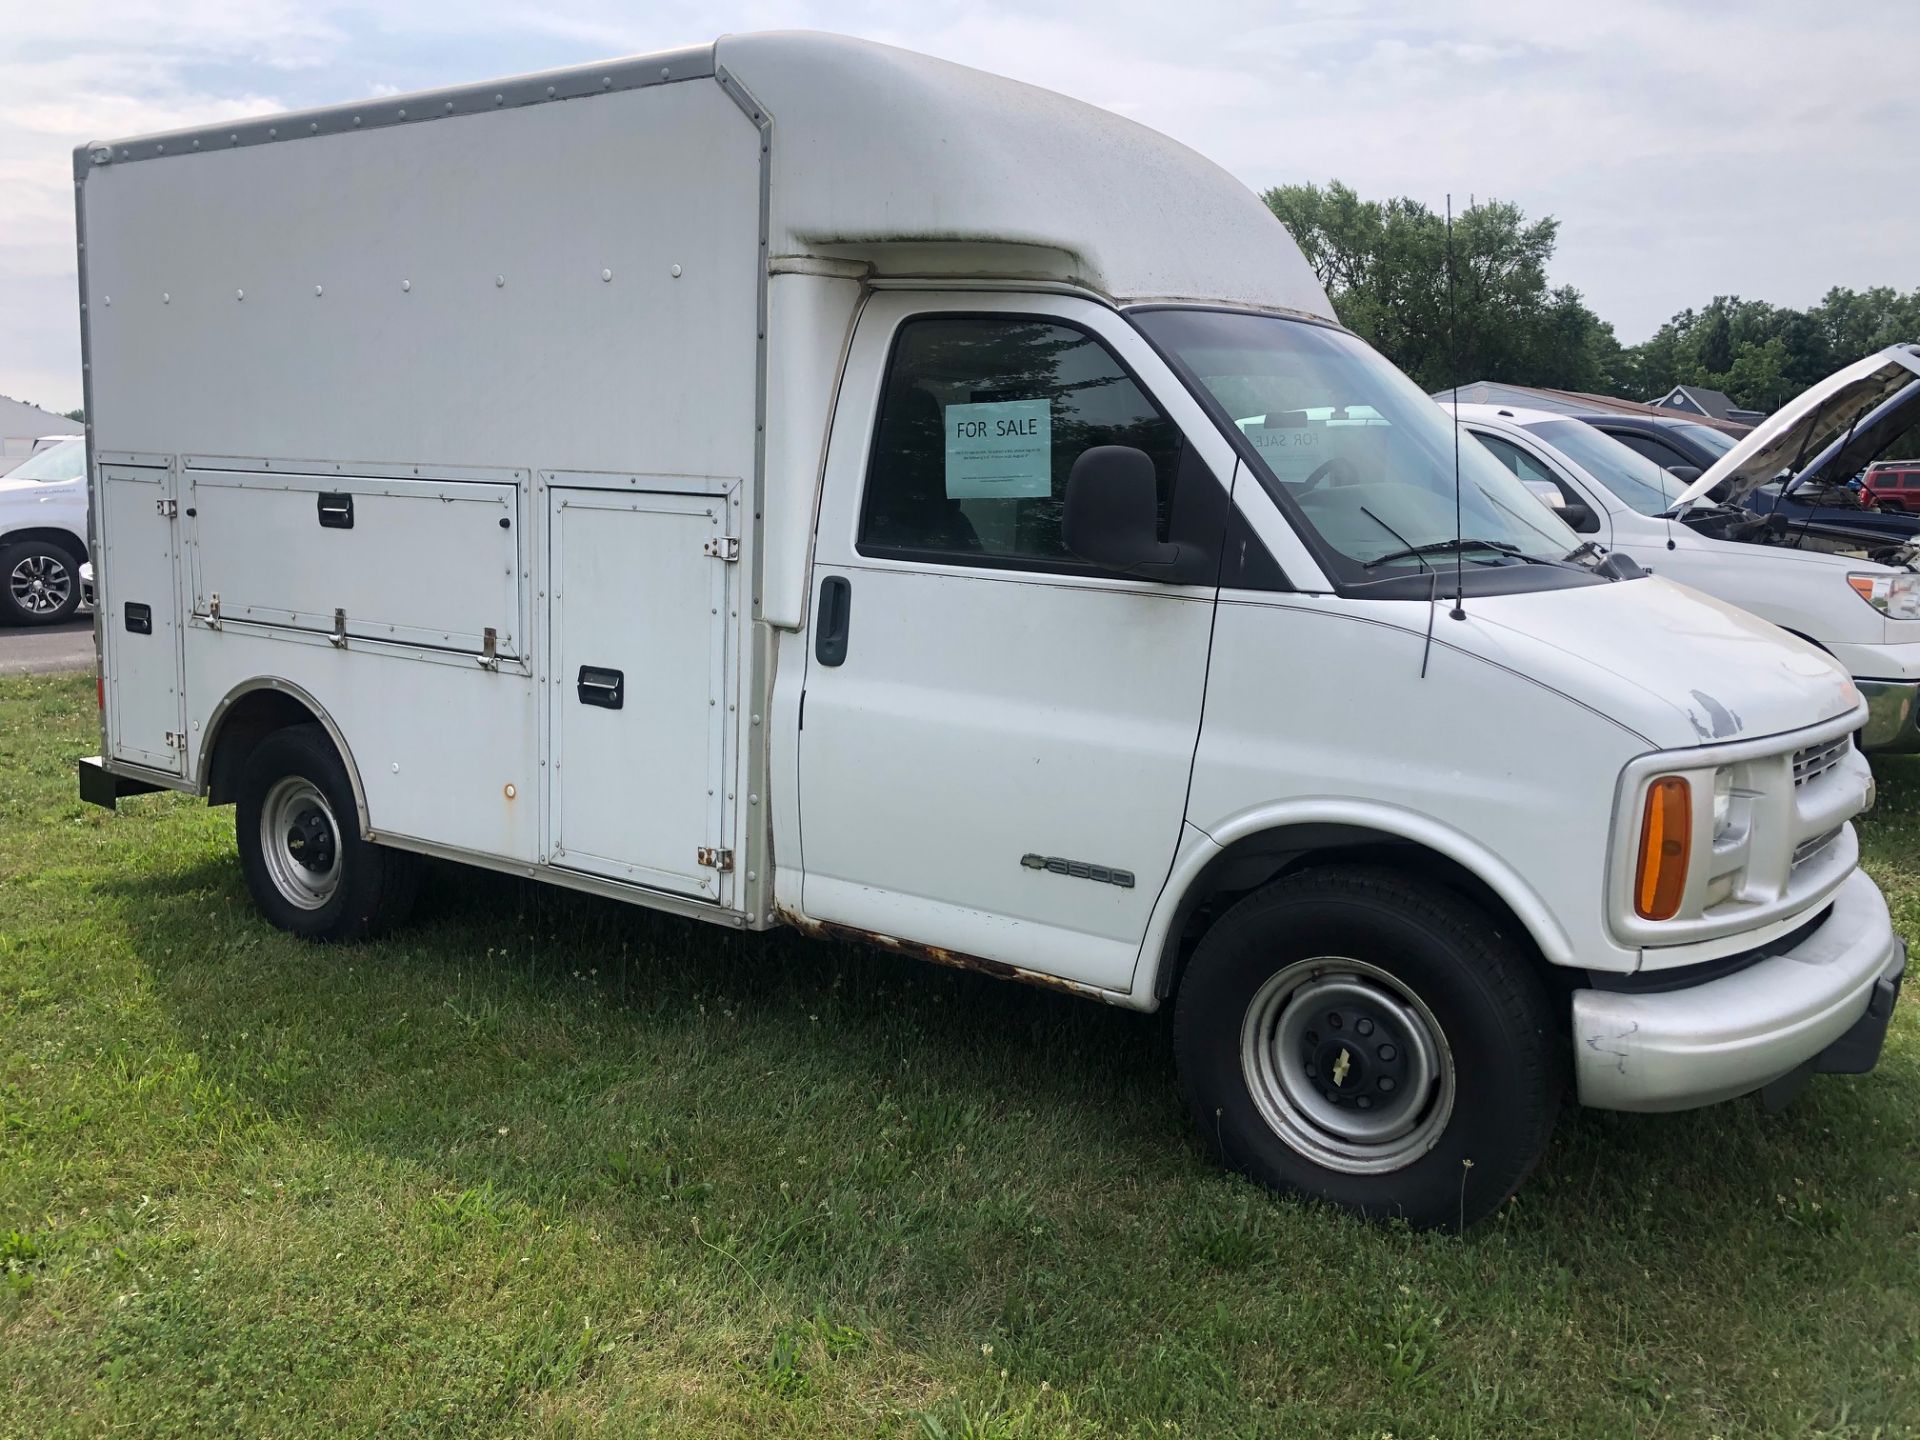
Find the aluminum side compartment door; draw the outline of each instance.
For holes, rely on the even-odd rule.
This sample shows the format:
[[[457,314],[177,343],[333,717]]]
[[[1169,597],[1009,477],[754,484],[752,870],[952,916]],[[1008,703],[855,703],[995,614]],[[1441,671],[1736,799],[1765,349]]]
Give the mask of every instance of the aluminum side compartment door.
[[[179,525],[173,472],[167,469],[102,464],[100,471],[101,517],[95,581],[101,631],[110,758],[179,775],[184,765],[182,668],[176,558]]]
[[[725,904],[732,892],[724,769],[729,696],[726,633],[733,565],[725,558],[728,504],[722,496],[663,494],[556,488],[549,490],[552,577],[548,805],[552,864]]]

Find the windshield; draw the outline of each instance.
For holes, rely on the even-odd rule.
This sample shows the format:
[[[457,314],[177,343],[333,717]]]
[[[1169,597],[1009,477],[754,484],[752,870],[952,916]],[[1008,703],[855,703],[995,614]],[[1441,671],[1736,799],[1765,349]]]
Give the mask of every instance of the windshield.
[[[1733,437],[1711,427],[1690,422],[1664,422],[1668,427],[1716,455],[1723,455],[1732,449],[1736,441]]]
[[[86,455],[84,437],[76,436],[41,451],[7,473],[4,478],[11,480],[30,480],[44,482],[70,481],[81,477],[84,473]]]
[[[1688,484],[1616,439],[1581,421],[1568,419],[1525,424],[1525,428],[1571,460],[1625,504],[1640,513],[1651,516],[1663,515],[1671,507]]]
[[[1456,534],[1467,542],[1457,548],[1466,569],[1516,566],[1535,560],[1560,561],[1580,540],[1485,450],[1469,441],[1458,445],[1459,511],[1456,522],[1455,435],[1448,414],[1378,353],[1353,336],[1328,326],[1245,313],[1162,308],[1133,314],[1142,330],[1187,370],[1251,444],[1268,491],[1317,538],[1320,563],[1342,582],[1357,583],[1454,568]]]

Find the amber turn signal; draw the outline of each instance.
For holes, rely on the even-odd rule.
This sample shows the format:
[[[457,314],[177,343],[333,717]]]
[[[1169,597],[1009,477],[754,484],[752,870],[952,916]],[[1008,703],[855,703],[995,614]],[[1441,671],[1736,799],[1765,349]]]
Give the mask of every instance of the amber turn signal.
[[[1635,889],[1635,911],[1642,919],[1668,920],[1678,912],[1687,879],[1692,831],[1692,811],[1689,781],[1680,776],[1664,776],[1653,781],[1647,792],[1640,841]]]

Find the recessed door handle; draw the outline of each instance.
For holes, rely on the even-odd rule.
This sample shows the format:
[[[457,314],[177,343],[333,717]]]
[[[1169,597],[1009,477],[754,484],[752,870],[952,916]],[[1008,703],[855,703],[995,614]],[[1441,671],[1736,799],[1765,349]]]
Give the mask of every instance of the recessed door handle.
[[[822,581],[816,618],[816,658],[822,666],[836,667],[844,663],[847,652],[850,622],[851,586],[846,576],[830,575]]]
[[[623,709],[624,689],[624,676],[622,671],[582,665],[578,673],[576,691],[579,702],[586,705],[615,710]]]
[[[317,497],[317,512],[320,525],[324,528],[334,528],[349,529],[354,528],[354,509],[353,494],[345,492],[320,492]]]

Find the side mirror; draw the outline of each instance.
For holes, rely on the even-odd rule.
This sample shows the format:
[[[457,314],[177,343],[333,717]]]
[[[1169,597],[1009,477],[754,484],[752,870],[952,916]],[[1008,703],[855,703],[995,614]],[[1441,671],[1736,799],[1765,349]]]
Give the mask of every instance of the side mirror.
[[[1684,464],[1664,466],[1668,473],[1682,482],[1688,484],[1697,479],[1703,472],[1699,467]]]
[[[1591,508],[1581,503],[1568,504],[1563,502],[1556,512],[1562,521],[1577,533],[1597,533],[1600,527],[1597,518]]]
[[[1098,566],[1125,572],[1139,572],[1173,565],[1179,559],[1181,546],[1157,539],[1158,496],[1153,462],[1141,449],[1123,446],[1095,446],[1084,451],[1073,463],[1066,488],[1061,538],[1073,554]]]
[[[1562,511],[1566,508],[1565,497],[1557,485],[1549,480],[1522,478],[1522,483],[1529,492],[1545,506],[1557,512]]]

